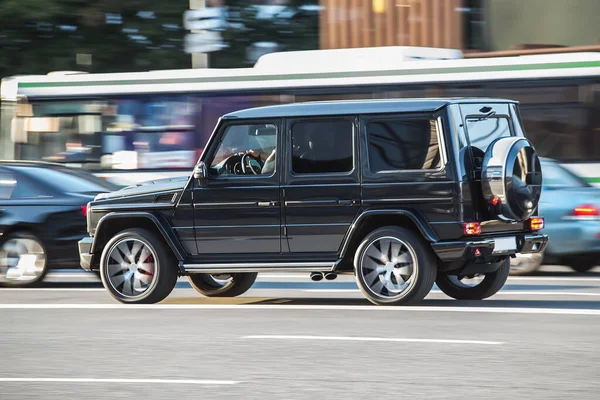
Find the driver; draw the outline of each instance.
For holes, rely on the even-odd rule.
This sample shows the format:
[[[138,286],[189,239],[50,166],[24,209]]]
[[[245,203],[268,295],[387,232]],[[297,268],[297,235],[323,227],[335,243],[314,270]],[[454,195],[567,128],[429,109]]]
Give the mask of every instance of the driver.
[[[271,153],[267,157],[266,154],[267,153],[259,152],[253,149],[249,149],[246,153],[258,160],[262,161],[263,167],[262,165],[261,174],[266,175],[271,175],[275,169],[276,149],[273,149]]]

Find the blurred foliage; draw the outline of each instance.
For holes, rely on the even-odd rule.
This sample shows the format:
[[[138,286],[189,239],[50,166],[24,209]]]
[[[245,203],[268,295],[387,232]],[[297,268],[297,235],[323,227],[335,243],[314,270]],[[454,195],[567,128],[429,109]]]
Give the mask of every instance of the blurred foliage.
[[[76,70],[92,72],[119,72],[158,69],[187,68],[191,67],[191,56],[183,51],[184,36],[188,33],[183,27],[183,14],[189,7],[190,0],[0,0],[0,77],[19,74],[42,74],[57,70]],[[257,9],[248,5],[248,1],[232,0],[226,2],[228,9],[228,25],[222,35],[228,47],[216,53],[211,53],[210,64],[216,67],[245,67],[246,49],[250,44],[260,41],[278,42],[281,50],[310,49],[318,47],[318,13],[301,11],[298,7],[317,3],[317,1],[291,1],[290,6],[296,10],[292,17],[282,18],[256,19]],[[91,55],[91,65],[85,62],[85,56],[78,59],[84,63],[77,64],[78,55]]]

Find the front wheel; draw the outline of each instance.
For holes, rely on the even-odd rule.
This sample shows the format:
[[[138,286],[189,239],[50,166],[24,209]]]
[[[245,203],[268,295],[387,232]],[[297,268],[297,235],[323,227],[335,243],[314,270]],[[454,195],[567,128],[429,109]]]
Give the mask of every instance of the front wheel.
[[[164,240],[146,229],[130,229],[122,232],[113,237],[104,247],[100,263],[100,273],[103,284],[111,296],[122,303],[141,304],[150,304],[159,302],[168,296],[175,286],[177,279],[176,261],[172,253],[167,250]]]
[[[496,271],[471,277],[463,277],[455,275],[450,275],[446,272],[440,270],[437,275],[436,283],[440,290],[450,297],[459,300],[481,300],[492,296],[498,292],[504,285],[510,272],[510,260],[506,259]]]
[[[241,295],[251,288],[257,277],[257,273],[242,273],[220,274],[209,274],[199,273],[188,276],[188,280],[194,289],[201,294],[208,297],[235,297]]]
[[[418,234],[408,229],[390,226],[377,229],[366,236],[356,252],[354,263],[356,280],[360,289],[367,299],[375,304],[384,305],[406,305],[422,301],[430,291],[435,280],[436,260],[430,247]]]

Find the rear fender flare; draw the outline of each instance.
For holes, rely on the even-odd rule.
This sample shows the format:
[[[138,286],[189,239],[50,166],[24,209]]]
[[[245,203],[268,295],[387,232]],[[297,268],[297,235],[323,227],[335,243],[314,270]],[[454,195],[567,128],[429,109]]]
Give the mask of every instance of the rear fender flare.
[[[379,209],[377,210],[369,210],[362,213],[356,218],[350,227],[343,242],[340,257],[342,260],[347,254],[351,241],[360,230],[362,224],[367,221],[369,217],[376,216],[386,215],[395,216],[403,216],[408,218],[413,222],[420,232],[424,239],[433,244],[439,240],[437,236],[429,224],[423,218],[411,211],[407,210],[393,210]]]

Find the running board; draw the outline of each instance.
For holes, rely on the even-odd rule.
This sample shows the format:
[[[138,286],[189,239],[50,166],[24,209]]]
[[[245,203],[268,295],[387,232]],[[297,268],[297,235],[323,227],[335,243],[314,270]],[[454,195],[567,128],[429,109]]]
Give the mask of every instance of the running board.
[[[251,272],[299,272],[333,272],[338,262],[305,262],[301,263],[297,262],[267,262],[265,263],[218,263],[196,264],[183,264],[184,273],[198,273]]]

